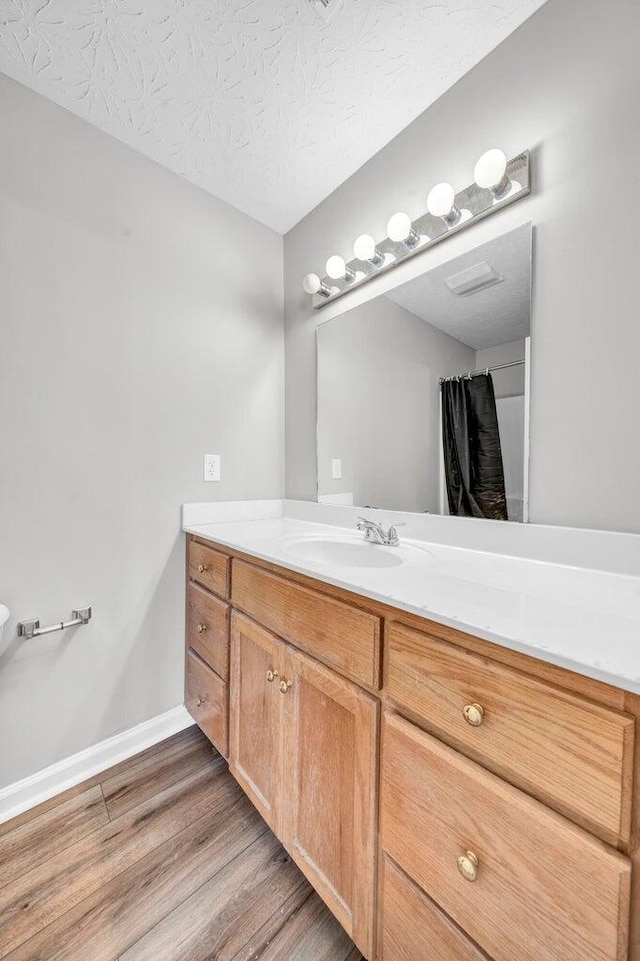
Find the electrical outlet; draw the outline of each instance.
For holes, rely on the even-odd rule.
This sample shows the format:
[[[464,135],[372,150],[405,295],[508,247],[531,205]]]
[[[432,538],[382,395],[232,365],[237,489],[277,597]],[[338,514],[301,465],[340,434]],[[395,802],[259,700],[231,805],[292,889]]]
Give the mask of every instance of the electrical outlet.
[[[331,463],[332,471],[332,479],[342,479],[342,470],[341,459],[332,459]]]
[[[204,454],[204,482],[217,482],[221,480],[221,454]]]

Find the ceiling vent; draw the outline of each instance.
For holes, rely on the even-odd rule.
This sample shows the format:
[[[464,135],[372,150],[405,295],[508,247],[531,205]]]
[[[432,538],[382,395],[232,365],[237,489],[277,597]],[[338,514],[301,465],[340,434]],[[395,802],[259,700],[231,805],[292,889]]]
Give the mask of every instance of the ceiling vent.
[[[335,15],[342,6],[344,0],[309,0],[313,8],[322,19],[328,22],[332,20]]]
[[[502,282],[504,278],[493,266],[486,262],[481,262],[445,279],[446,284],[453,293],[460,296],[470,295],[495,284]]]

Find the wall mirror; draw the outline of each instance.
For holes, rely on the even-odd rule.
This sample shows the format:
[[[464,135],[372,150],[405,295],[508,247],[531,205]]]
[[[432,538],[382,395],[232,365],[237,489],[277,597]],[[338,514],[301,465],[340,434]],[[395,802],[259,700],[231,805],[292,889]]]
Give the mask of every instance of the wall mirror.
[[[531,272],[532,228],[528,223],[451,260],[317,327],[317,410],[318,498],[321,502],[362,507],[518,521],[527,521],[529,373],[531,325]]]

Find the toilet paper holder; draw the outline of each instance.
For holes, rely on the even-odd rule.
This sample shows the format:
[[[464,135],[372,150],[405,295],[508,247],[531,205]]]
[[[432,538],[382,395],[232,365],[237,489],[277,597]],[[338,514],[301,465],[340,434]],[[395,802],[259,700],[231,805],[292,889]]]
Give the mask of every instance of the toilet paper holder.
[[[88,623],[92,616],[92,607],[86,607],[72,610],[70,621],[61,621],[49,626],[41,627],[39,618],[35,618],[24,620],[17,623],[17,632],[18,636],[27,639],[66,629],[71,627],[83,625]]]

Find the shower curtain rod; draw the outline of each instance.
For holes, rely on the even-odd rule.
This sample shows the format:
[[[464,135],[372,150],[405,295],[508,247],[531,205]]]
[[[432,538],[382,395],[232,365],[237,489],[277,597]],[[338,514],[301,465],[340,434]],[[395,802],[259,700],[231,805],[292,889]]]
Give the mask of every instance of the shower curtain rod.
[[[463,374],[448,376],[450,377],[439,377],[439,383],[441,386],[444,382],[459,379],[470,379],[475,376],[478,376],[482,374],[487,374],[492,371],[509,368],[516,366],[522,365],[526,362],[524,359],[496,365],[485,368],[479,370],[469,371]]]

